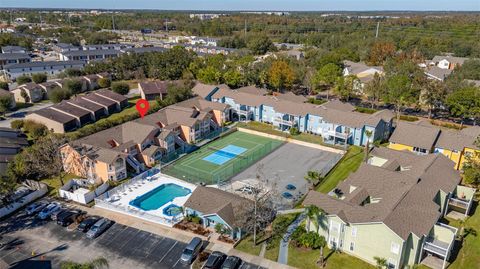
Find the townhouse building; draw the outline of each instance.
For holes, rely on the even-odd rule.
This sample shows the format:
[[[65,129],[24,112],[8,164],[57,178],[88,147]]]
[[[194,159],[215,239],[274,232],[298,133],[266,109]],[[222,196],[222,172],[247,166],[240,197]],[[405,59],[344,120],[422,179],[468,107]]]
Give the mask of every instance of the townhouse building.
[[[27,49],[23,48],[25,47],[17,46],[2,46],[1,51],[2,49],[2,53],[28,53]]]
[[[401,150],[410,151],[420,155],[433,154],[441,153],[453,161],[455,170],[461,170],[466,162],[471,158],[480,158],[480,148],[476,145],[476,141],[480,135],[480,127],[476,126],[468,127],[461,130],[455,130],[437,127],[426,121],[420,121],[412,123],[400,121],[389,140],[389,148],[397,150]]]
[[[339,183],[334,190],[327,194],[314,191],[310,191],[303,202],[305,206],[316,206],[326,211],[321,217],[318,227],[308,220],[305,227],[310,231],[316,231],[325,238],[329,247],[359,258],[372,264],[376,264],[374,257],[386,258],[389,268],[403,268],[421,263],[431,266],[436,265],[444,269],[453,249],[457,229],[439,222],[442,217],[452,212],[469,215],[475,189],[459,185],[461,178],[459,172],[453,168],[453,162],[443,155],[418,155],[411,152],[393,150],[386,148],[374,148],[367,163],[362,163],[358,170],[349,176],[346,180]]]
[[[24,75],[30,76],[37,73],[43,73],[51,77],[55,76],[67,69],[82,69],[86,65],[86,61],[46,61],[44,62],[26,62],[20,63],[10,64],[3,66],[3,74],[7,79],[14,80],[18,77]]]
[[[355,85],[355,90],[362,93],[364,88],[365,84],[373,80],[375,74],[384,75],[383,67],[379,66],[369,66],[362,62],[353,62],[346,59],[343,63],[344,67],[343,72],[343,76],[347,76],[352,75],[356,76],[359,79]]]
[[[76,175],[98,181],[119,180],[127,177],[127,168],[137,173],[141,172],[147,167],[152,167],[164,157],[176,153],[182,153],[188,150],[190,145],[208,137],[213,132],[218,131],[226,118],[225,114],[228,109],[227,105],[211,103],[200,98],[194,98],[165,108],[139,119],[134,120],[74,141],[61,147],[62,157],[65,170]]]
[[[18,64],[27,63],[31,62],[31,58],[29,54],[25,53],[1,53],[0,56],[0,68],[5,68],[5,66],[13,64]]]
[[[138,88],[140,92],[141,98],[147,100],[154,100],[158,99],[163,100],[166,96],[168,92],[168,88],[172,86],[181,86],[184,84],[184,80],[168,81],[162,81],[157,80],[153,81],[147,81],[139,82],[138,84]]]
[[[62,61],[82,61],[87,62],[100,61],[111,58],[115,58],[119,56],[122,52],[116,49],[84,49],[86,50],[68,51],[59,53],[59,59]]]
[[[390,135],[392,124],[393,114],[387,110],[378,111],[372,115],[355,112],[353,106],[337,101],[331,101],[321,105],[317,105],[301,102],[306,100],[293,94],[280,94],[268,95],[266,90],[250,86],[231,91],[225,86],[218,86],[198,84],[193,89],[194,93],[210,101],[230,105],[230,121],[257,121],[272,124],[277,130],[288,131],[294,127],[300,131],[322,136],[325,143],[336,145],[345,145],[345,143],[355,145],[365,145],[367,141],[387,140]]]

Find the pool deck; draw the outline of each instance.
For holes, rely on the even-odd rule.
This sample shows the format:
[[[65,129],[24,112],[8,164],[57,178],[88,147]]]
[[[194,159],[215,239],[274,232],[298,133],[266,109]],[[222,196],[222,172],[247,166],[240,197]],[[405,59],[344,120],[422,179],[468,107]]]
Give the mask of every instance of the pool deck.
[[[120,185],[116,193],[111,195],[109,203],[119,209],[123,209],[128,212],[131,211],[138,212],[167,219],[172,219],[174,217],[163,214],[163,209],[171,204],[174,204],[178,206],[183,206],[191,194],[191,192],[185,196],[174,198],[173,200],[166,203],[158,209],[145,211],[135,206],[130,205],[130,202],[136,198],[149,192],[162,185],[172,183],[182,187],[188,188],[192,193],[195,189],[196,185],[176,179],[165,174],[157,173],[149,180],[145,179],[129,186]]]

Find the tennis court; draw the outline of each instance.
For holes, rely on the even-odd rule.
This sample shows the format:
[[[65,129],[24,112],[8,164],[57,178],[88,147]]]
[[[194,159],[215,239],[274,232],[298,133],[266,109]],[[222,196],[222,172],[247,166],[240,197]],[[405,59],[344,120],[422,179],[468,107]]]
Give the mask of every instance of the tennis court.
[[[163,168],[163,173],[167,174],[186,181],[196,183],[204,182],[206,184],[220,184],[234,176],[250,166],[260,159],[267,155],[284,143],[283,142],[273,139],[237,131],[215,140],[195,151],[181,158],[168,166]]]

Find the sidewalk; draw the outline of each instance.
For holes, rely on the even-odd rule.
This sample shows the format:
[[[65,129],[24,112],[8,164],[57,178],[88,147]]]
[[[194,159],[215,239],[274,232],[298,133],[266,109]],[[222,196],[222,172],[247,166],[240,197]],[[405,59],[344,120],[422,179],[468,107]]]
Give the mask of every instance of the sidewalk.
[[[287,228],[287,231],[280,242],[279,254],[278,259],[278,263],[283,264],[287,264],[288,262],[288,250],[289,240],[291,235],[302,221],[304,220],[306,216],[306,212],[303,212],[303,213],[299,215],[295,221]]]

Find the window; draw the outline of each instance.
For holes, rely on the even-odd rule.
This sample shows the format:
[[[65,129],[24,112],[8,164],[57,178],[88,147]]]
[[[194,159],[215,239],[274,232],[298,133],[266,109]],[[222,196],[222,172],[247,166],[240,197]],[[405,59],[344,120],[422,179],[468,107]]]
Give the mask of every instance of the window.
[[[352,227],[351,234],[352,237],[356,237],[357,233],[357,227]]]
[[[354,251],[355,247],[355,242],[351,242],[350,245],[350,249],[349,247],[350,251]]]
[[[394,242],[392,242],[391,245],[391,252],[395,254],[399,254],[400,246],[400,245]]]

